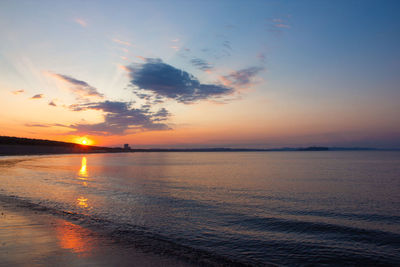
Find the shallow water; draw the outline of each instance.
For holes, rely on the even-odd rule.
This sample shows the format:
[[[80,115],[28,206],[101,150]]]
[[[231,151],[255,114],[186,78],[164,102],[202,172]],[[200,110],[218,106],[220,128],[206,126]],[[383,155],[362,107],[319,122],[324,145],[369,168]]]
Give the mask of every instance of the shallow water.
[[[137,153],[11,157],[0,158],[0,194],[4,196],[16,196],[21,200],[53,209],[96,219],[97,225],[107,221],[107,227],[113,225],[125,235],[132,235],[132,240],[139,232],[156,241],[162,239],[194,250],[208,251],[235,261],[253,264],[277,264],[282,265],[305,264],[384,264],[395,265],[400,263],[400,152],[357,151],[359,152],[211,152]]]

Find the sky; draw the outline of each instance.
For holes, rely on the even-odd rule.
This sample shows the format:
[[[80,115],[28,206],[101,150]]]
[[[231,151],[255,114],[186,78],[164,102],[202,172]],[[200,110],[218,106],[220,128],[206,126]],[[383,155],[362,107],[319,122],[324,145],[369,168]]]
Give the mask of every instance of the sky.
[[[0,135],[78,142],[85,140],[90,144],[104,146],[120,146],[126,143],[135,148],[193,148],[202,147],[267,148],[313,146],[327,146],[400,148],[400,1],[309,0],[305,1],[72,1],[19,1],[1,0],[0,8]]]

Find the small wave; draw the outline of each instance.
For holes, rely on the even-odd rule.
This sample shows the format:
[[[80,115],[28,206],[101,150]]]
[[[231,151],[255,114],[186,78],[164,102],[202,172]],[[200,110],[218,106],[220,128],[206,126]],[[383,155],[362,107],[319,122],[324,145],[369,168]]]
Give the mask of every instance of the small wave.
[[[256,262],[245,262],[232,259],[207,251],[182,245],[175,242],[162,235],[151,232],[148,228],[129,224],[120,224],[101,218],[94,216],[62,210],[47,206],[13,195],[6,195],[0,194],[0,202],[10,204],[19,208],[25,208],[31,210],[53,215],[91,229],[96,231],[122,243],[127,243],[134,246],[144,252],[148,252],[163,255],[167,255],[191,263],[202,266],[250,266],[254,264],[261,265],[267,265],[266,263]]]
[[[395,233],[388,232],[377,230],[364,229],[334,224],[318,222],[311,222],[295,220],[291,220],[271,217],[257,217],[243,216],[239,219],[241,220],[235,219],[230,222],[232,225],[236,225],[236,227],[245,228],[251,230],[289,232],[311,235],[321,235],[325,238],[348,240],[359,242],[363,242],[383,246],[391,246],[399,248],[400,246],[400,235]]]
[[[320,211],[316,210],[310,211],[302,211],[298,210],[300,211],[285,211],[286,214],[297,215],[315,216],[324,217],[338,218],[351,219],[356,219],[365,221],[382,222],[387,223],[400,224],[400,216],[392,215],[370,214],[362,213],[364,214],[350,213],[340,213],[329,211]]]

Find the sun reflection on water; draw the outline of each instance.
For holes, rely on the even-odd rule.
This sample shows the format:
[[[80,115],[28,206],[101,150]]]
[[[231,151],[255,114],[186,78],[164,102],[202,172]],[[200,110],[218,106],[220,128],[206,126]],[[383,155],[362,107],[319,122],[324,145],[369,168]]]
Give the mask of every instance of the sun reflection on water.
[[[56,226],[57,235],[61,248],[68,249],[84,257],[90,255],[93,249],[94,241],[92,237],[91,238],[92,233],[91,231],[80,226],[71,223],[66,221],[64,221]]]
[[[81,166],[80,170],[79,171],[79,179],[84,180],[88,177],[87,165],[87,161],[86,157],[82,157]]]
[[[87,160],[87,158],[86,157],[82,157],[81,163],[81,167],[78,174],[78,178],[79,180],[83,180],[82,185],[85,187],[89,186],[88,185],[87,183],[88,179]],[[88,208],[88,202],[87,204],[88,199],[82,196],[81,196],[77,198],[76,203],[78,207],[83,208]]]
[[[81,198],[80,196],[77,200],[77,205],[82,208],[87,208],[88,206],[88,202],[87,204],[88,199],[81,196]]]

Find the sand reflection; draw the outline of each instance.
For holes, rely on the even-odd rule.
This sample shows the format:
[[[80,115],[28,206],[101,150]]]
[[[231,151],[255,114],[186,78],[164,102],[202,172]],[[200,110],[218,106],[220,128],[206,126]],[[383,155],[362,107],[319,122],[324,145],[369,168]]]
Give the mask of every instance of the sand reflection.
[[[95,244],[94,243],[95,240],[91,237],[94,234],[89,230],[84,228],[66,221],[60,221],[56,228],[57,234],[57,238],[59,239],[59,243],[62,248],[67,249],[79,254],[79,256],[90,256]]]

